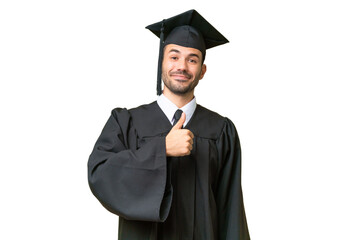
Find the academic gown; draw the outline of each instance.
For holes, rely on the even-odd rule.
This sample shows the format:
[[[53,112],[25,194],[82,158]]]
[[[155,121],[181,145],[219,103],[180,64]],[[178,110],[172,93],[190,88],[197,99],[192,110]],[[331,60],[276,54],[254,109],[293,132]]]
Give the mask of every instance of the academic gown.
[[[185,128],[190,130],[194,135],[194,144],[190,155],[182,157],[166,157],[165,138],[172,127],[168,119],[156,102],[128,110],[119,108],[113,110],[95,145],[88,162],[88,179],[91,190],[105,208],[119,216],[119,240],[246,240],[250,239],[245,215],[241,185],[241,153],[239,140],[235,127],[231,121],[197,104],[193,117]]]

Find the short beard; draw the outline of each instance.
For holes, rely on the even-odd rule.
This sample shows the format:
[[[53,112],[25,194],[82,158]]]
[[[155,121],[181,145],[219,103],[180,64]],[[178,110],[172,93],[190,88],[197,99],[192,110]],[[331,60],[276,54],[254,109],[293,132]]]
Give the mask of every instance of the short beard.
[[[184,95],[194,90],[194,88],[198,85],[199,79],[200,81],[201,71],[196,77],[195,75],[194,81],[189,84],[189,85],[184,87],[180,86],[177,85],[173,83],[166,73],[163,72],[162,75],[162,79],[164,83],[164,84],[173,94],[180,95]],[[188,73],[184,73],[185,76]]]

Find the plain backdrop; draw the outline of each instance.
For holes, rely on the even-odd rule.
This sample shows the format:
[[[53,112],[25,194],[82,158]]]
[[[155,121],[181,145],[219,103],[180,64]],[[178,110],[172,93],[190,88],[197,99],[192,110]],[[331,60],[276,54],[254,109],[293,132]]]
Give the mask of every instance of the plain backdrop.
[[[0,239],[117,239],[118,218],[103,208],[90,191],[87,181],[87,159],[112,109],[116,107],[130,108],[156,100],[156,75],[159,40],[145,26],[194,8],[230,40],[229,44],[208,50],[206,62],[208,70],[195,91],[198,103],[230,118],[236,125],[243,149],[242,180],[246,212],[252,240],[360,240],[360,234],[360,152],[360,86],[360,8],[357,0],[249,1],[157,1],[31,0],[5,0],[0,2],[0,142],[1,146],[0,169]]]

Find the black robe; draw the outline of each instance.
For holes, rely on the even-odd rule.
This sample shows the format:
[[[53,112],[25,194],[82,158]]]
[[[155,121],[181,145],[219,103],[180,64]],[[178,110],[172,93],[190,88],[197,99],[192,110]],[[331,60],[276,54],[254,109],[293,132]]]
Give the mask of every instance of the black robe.
[[[235,127],[231,121],[197,104],[193,117],[185,128],[190,130],[194,135],[193,149],[188,157],[166,157],[165,146],[165,138],[172,127],[169,121],[156,102],[129,110],[117,108],[113,110],[90,156],[88,164],[88,179],[91,190],[106,209],[119,216],[119,240],[246,240],[250,239],[244,210],[241,183],[241,151],[238,137]]]

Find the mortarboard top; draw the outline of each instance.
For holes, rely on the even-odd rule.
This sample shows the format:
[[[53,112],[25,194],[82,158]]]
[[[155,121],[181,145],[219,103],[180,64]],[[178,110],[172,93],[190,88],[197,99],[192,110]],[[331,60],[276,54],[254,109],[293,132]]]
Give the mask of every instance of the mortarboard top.
[[[146,27],[148,29],[160,38],[160,47],[158,67],[157,95],[161,95],[161,79],[162,69],[161,69],[163,57],[163,49],[166,44],[174,44],[186,47],[189,47],[197,49],[201,51],[203,56],[203,62],[207,51],[205,50],[223,44],[230,42],[219,32],[205,19],[195,10],[189,10],[189,11],[150,25]]]

